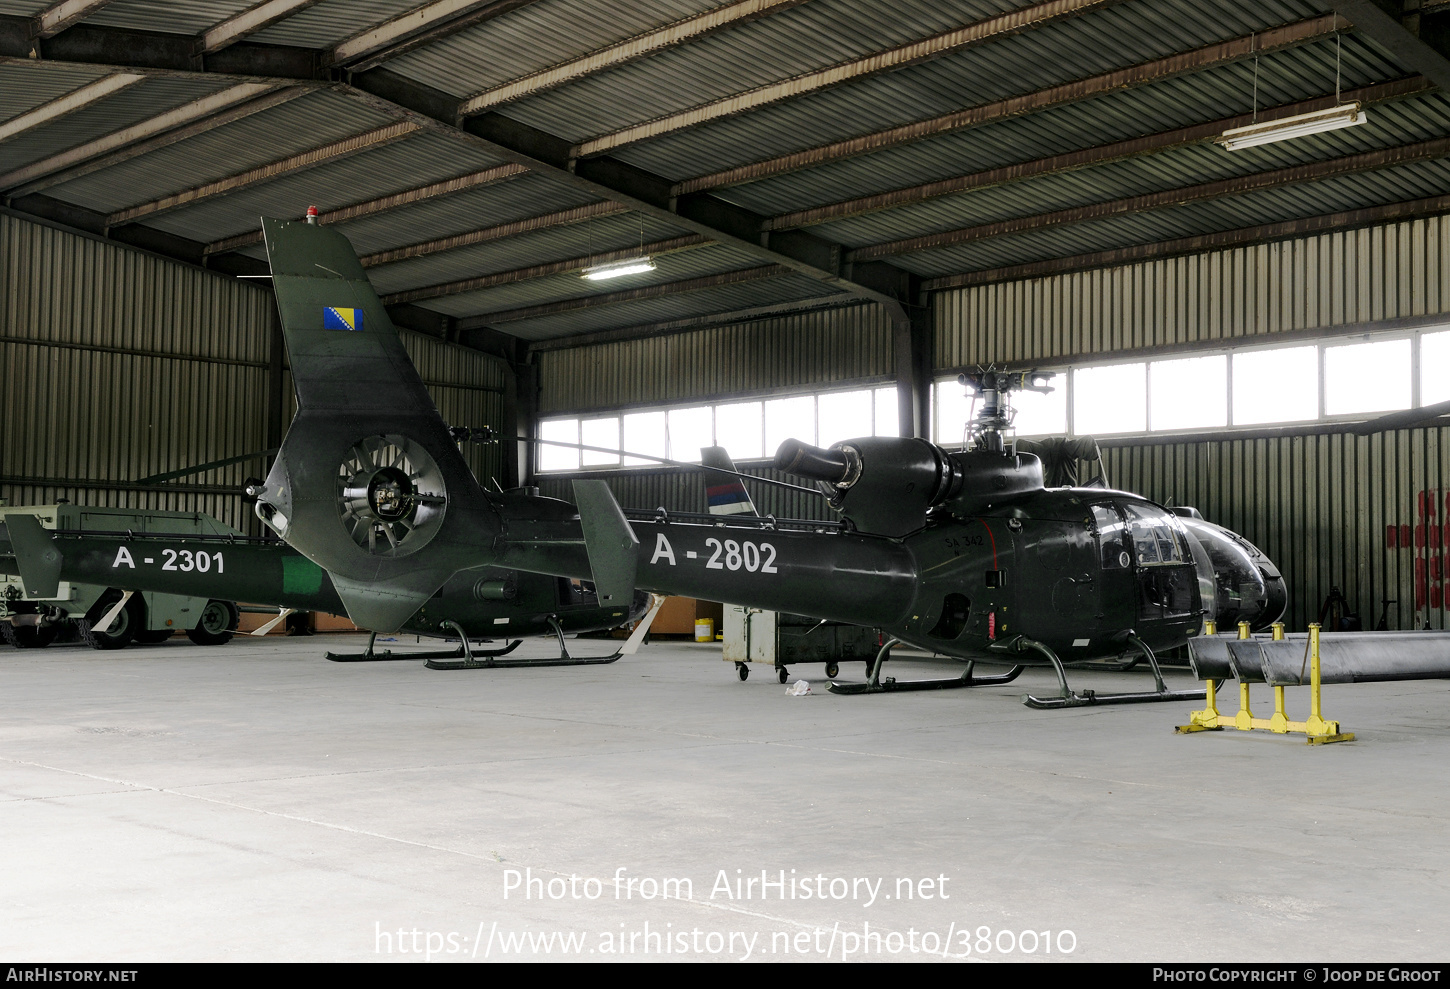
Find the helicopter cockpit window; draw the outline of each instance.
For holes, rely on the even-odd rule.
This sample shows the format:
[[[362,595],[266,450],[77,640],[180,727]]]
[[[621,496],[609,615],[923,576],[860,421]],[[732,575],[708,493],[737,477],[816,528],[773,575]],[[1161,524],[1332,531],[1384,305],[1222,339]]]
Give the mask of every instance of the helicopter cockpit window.
[[[1176,535],[1173,519],[1166,513],[1147,505],[1126,503],[1121,506],[1128,520],[1129,533],[1141,567],[1159,564],[1179,564],[1185,561],[1181,542]]]
[[[1115,508],[1110,505],[1093,505],[1092,510],[1100,548],[1102,569],[1128,569],[1132,563],[1127,544],[1127,531],[1125,523]]]

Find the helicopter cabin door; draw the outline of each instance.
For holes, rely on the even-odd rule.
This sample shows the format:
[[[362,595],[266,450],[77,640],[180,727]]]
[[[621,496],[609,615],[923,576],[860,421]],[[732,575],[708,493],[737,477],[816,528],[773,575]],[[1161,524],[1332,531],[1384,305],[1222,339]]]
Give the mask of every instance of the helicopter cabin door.
[[[1194,621],[1200,610],[1197,569],[1175,519],[1164,510],[1148,503],[1119,501],[1118,506],[1126,523],[1126,543],[1132,554],[1136,579],[1136,615],[1134,625],[1145,638],[1155,629],[1176,628]]]

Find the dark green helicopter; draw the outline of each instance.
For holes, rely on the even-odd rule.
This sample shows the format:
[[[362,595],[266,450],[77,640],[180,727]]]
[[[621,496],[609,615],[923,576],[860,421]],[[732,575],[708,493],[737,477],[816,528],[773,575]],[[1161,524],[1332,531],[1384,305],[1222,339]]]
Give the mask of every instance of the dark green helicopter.
[[[210,597],[197,630],[206,633],[198,642],[226,642],[240,618],[230,601],[241,600],[279,607],[280,615],[257,631],[261,635],[294,610],[343,614],[343,605],[327,572],[285,544],[237,535],[206,536],[165,533],[44,530],[35,516],[13,513],[0,526],[0,573],[21,575],[28,592],[45,596],[61,580],[119,589]],[[649,607],[649,595],[638,591],[626,605],[599,606],[592,588],[585,581],[489,568],[458,572],[396,630],[426,636],[459,638],[457,651],[375,652],[375,632],[363,654],[326,653],[333,661],[426,660],[432,668],[575,665],[613,662],[622,656],[571,657],[564,643],[564,634],[605,630],[642,618]],[[499,659],[516,649],[524,636],[552,633],[559,639],[560,657],[555,660]],[[114,610],[133,608],[132,620],[104,640],[110,649],[128,644],[135,629],[145,627],[141,598],[125,594]],[[113,620],[107,597],[87,619],[102,632]],[[476,650],[468,641],[479,638],[514,640],[499,650]]]
[[[788,440],[777,453],[776,466],[820,485],[842,517],[839,523],[622,511],[602,481],[574,481],[577,507],[556,499],[502,496],[483,490],[468,471],[345,237],[315,225],[267,219],[263,225],[300,407],[266,482],[255,490],[258,515],[298,550],[327,570],[353,621],[379,629],[396,628],[459,570],[486,565],[594,580],[602,605],[626,599],[635,587],[881,628],[890,637],[866,684],[834,684],[841,693],[1007,683],[1029,665],[1052,666],[1060,677],[1061,697],[1028,701],[1039,706],[1202,698],[1203,691],[1167,691],[1154,652],[1183,644],[1202,629],[1204,617],[1263,626],[1277,618],[1286,601],[1280,576],[1267,559],[1229,530],[1167,510],[1137,495],[1100,488],[1046,488],[1040,458],[1009,447],[1010,392],[1033,384],[1028,374],[985,371],[970,380],[982,397],[969,451],[949,452],[922,439],[877,437],[846,441],[825,450]],[[1155,676],[1155,691],[1114,695],[1074,694],[1067,685],[1065,663],[1146,659]],[[897,641],[968,661],[961,678],[910,682],[880,679],[881,661]],[[401,458],[395,467],[357,452],[384,446]],[[977,662],[1011,666],[1002,676],[973,677]]]

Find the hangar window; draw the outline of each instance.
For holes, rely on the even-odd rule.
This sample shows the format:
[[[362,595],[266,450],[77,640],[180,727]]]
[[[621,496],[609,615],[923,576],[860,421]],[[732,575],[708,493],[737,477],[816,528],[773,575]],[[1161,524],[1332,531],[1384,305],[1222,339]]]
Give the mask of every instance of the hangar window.
[[[1411,341],[1406,339],[1324,347],[1324,370],[1325,414],[1332,415],[1391,411],[1411,408]]]
[[[1140,363],[1081,368],[1072,373],[1074,423],[1076,432],[1086,434],[1140,432],[1145,431],[1147,424],[1146,406],[1147,392],[1146,365]]]
[[[1317,347],[1308,346],[1249,351],[1235,354],[1232,361],[1233,381],[1233,424],[1238,425],[1262,424],[1312,420],[1318,416],[1318,390]]]
[[[897,389],[893,384],[878,387],[706,405],[638,410],[621,413],[540,420],[539,439],[568,445],[538,444],[538,470],[565,471],[594,468],[658,466],[655,458],[698,463],[702,446],[723,445],[732,457],[741,462],[771,457],[782,441],[793,437],[820,446],[857,436],[897,435]],[[599,449],[582,451],[581,445]]]
[[[605,450],[618,450],[620,438],[620,422],[617,417],[583,420],[580,425],[580,442],[583,446],[597,449],[581,449],[581,462],[584,467],[618,463],[618,455],[601,452]]]
[[[540,470],[562,470],[577,469],[580,464],[580,452],[577,448],[553,444],[579,444],[579,421],[575,419],[546,421],[541,423],[540,436],[543,440],[555,442],[539,444],[538,462]]]
[[[724,447],[734,459],[744,460],[759,459],[765,456],[763,425],[763,405],[758,401],[719,406],[715,409],[715,444]]]
[[[1228,424],[1228,358],[1222,354],[1153,362],[1148,365],[1149,427],[1152,431],[1223,427]]]
[[[1450,365],[1450,331],[1433,332],[1421,335],[1420,366],[1420,405],[1431,405],[1450,400],[1450,374],[1446,373]]]

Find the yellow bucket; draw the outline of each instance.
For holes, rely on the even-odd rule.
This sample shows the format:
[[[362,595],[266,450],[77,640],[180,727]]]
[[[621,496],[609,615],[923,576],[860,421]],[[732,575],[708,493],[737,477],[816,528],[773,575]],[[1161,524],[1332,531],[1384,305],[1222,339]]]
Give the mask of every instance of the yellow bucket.
[[[713,619],[705,618],[707,619],[697,619],[695,623],[695,640],[698,642],[713,642],[715,637]]]

